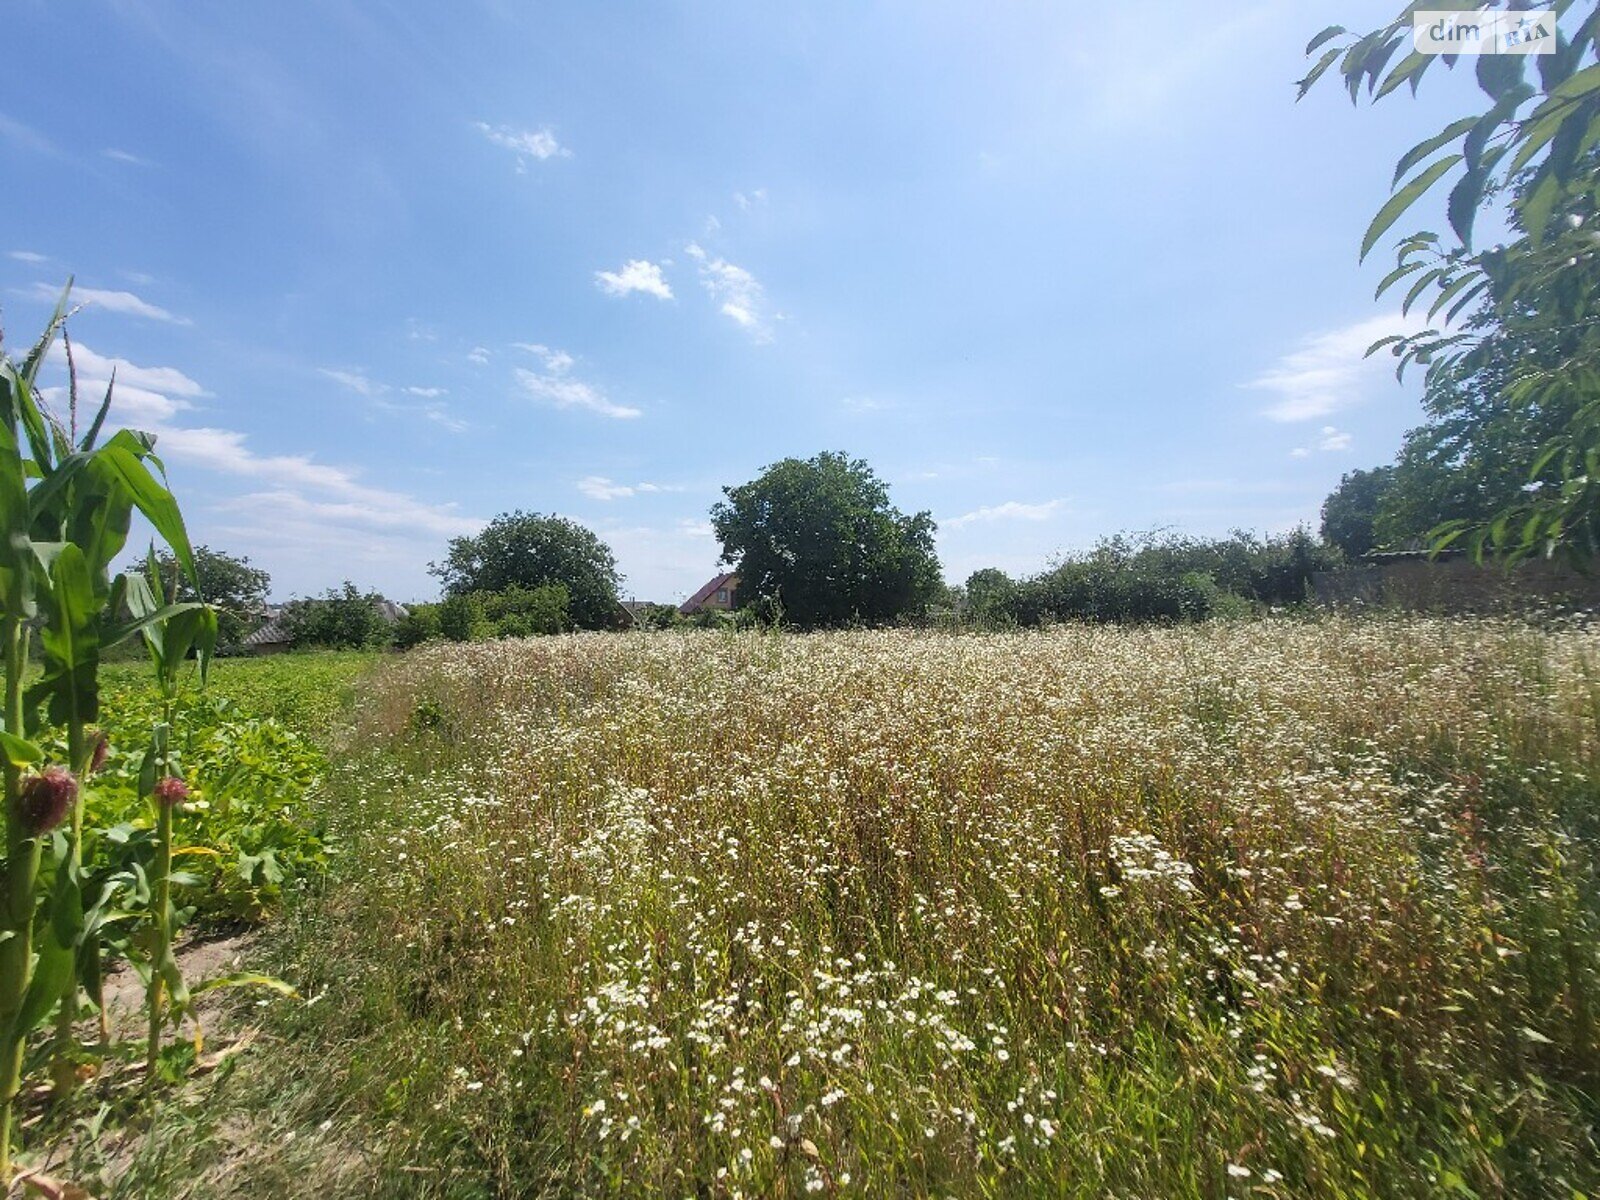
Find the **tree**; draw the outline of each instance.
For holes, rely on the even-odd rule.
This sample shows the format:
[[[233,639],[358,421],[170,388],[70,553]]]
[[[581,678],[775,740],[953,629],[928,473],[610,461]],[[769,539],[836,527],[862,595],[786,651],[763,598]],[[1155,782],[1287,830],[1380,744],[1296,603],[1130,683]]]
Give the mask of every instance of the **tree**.
[[[973,619],[982,622],[1001,618],[1007,614],[1015,599],[1017,584],[1004,572],[996,568],[986,568],[973,572],[967,579],[964,590],[966,603]]]
[[[294,601],[287,605],[279,618],[296,648],[312,646],[333,649],[358,649],[382,646],[392,638],[393,629],[379,608],[384,598],[376,592],[363,593],[348,579],[340,589],[331,589],[321,597]]]
[[[267,571],[251,566],[248,556],[234,556],[199,544],[193,548],[198,587],[182,572],[171,551],[157,550],[156,563],[165,598],[175,595],[178,602],[206,602],[218,611],[219,645],[234,646],[262,622],[271,580]],[[149,573],[148,554],[129,569],[145,577]]]
[[[1425,369],[1428,390],[1476,379],[1490,382],[1504,406],[1558,415],[1556,432],[1518,464],[1525,486],[1492,520],[1479,516],[1454,519],[1431,533],[1437,548],[1464,536],[1479,555],[1491,551],[1515,558],[1559,552],[1586,559],[1600,549],[1600,327],[1591,316],[1600,283],[1600,249],[1593,236],[1600,172],[1591,132],[1600,116],[1600,63],[1595,62],[1600,16],[1595,2],[1556,4],[1571,35],[1519,14],[1529,6],[1508,0],[1476,10],[1475,22],[1515,20],[1555,39],[1554,53],[1395,56],[1412,34],[1412,4],[1388,25],[1358,38],[1334,26],[1313,37],[1306,52],[1322,54],[1301,84],[1301,96],[1337,61],[1352,102],[1365,93],[1376,101],[1408,83],[1414,92],[1433,63],[1470,63],[1489,102],[1484,111],[1460,119],[1403,155],[1394,174],[1393,194],[1370,223],[1360,248],[1363,258],[1408,209],[1444,179],[1455,178],[1445,207],[1453,240],[1419,231],[1399,242],[1396,266],[1379,285],[1379,294],[1404,282],[1408,289],[1403,310],[1430,298],[1428,317],[1443,326],[1417,335],[1382,338],[1371,350],[1387,346],[1398,359],[1400,374],[1412,363]],[[1506,243],[1474,251],[1473,228],[1480,209],[1504,207],[1512,235]]]
[[[1324,541],[1337,547],[1347,558],[1354,559],[1371,552],[1378,543],[1375,536],[1375,527],[1384,498],[1393,485],[1395,469],[1391,467],[1378,467],[1371,470],[1356,470],[1343,475],[1338,486],[1324,503],[1321,512],[1321,531]]]
[[[611,550],[595,533],[571,520],[516,511],[498,516],[477,536],[452,539],[444,562],[430,565],[430,572],[441,579],[447,594],[453,596],[476,592],[503,592],[515,586],[533,590],[549,585],[564,585],[568,594],[568,616],[576,626],[590,630],[617,626],[622,612],[618,595],[621,579]]]
[[[835,626],[854,621],[881,622],[920,612],[938,591],[941,576],[934,548],[935,524],[927,511],[907,517],[891,505],[887,489],[865,462],[837,452],[825,452],[807,460],[788,458],[766,468],[755,481],[724,489],[726,499],[711,510],[713,528],[723,547],[723,561],[734,565],[740,581],[736,599],[740,607],[760,604],[801,628]]]
[[[1429,381],[1424,398],[1427,421],[1408,432],[1377,514],[1374,534],[1381,545],[1422,545],[1438,528],[1486,527],[1501,513],[1528,501],[1531,485],[1541,488],[1560,488],[1561,464],[1554,461],[1534,470],[1544,448],[1560,438],[1574,416],[1575,395],[1570,388],[1551,396],[1549,404],[1520,403],[1512,386],[1519,363],[1491,351],[1501,347],[1496,341],[1481,354],[1471,356],[1459,369],[1439,373]],[[1551,347],[1530,348],[1530,354],[1548,353]]]

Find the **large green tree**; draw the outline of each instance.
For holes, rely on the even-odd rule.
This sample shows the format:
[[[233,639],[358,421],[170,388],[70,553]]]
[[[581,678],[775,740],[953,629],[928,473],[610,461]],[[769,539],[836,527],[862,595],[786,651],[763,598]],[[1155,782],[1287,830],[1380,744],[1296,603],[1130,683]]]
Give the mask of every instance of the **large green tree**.
[[[579,628],[598,629],[616,626],[623,612],[618,596],[621,579],[612,551],[593,531],[566,518],[513,511],[496,517],[479,535],[451,540],[445,560],[430,566],[431,573],[440,578],[449,596],[478,592],[501,592],[513,587],[536,589],[554,584],[566,587],[568,596],[568,616]]]
[[[262,621],[271,582],[269,573],[251,565],[248,557],[235,556],[198,544],[193,551],[197,585],[179,566],[171,552],[162,550],[156,553],[156,564],[165,597],[175,597],[178,602],[205,602],[217,611],[220,645],[235,646]],[[149,576],[148,555],[131,568],[134,573]]]
[[[839,452],[824,452],[808,460],[787,458],[766,468],[756,480],[724,490],[726,498],[711,510],[713,528],[723,547],[723,560],[735,566],[740,580],[737,596],[741,606],[759,604],[781,614],[784,620],[806,629],[860,621],[876,623],[920,613],[940,590],[940,571],[934,547],[935,524],[927,511],[906,517],[891,504],[887,488],[866,463]]]
[[[1422,230],[1399,241],[1396,266],[1380,284],[1378,294],[1405,285],[1404,310],[1426,302],[1434,328],[1414,336],[1383,339],[1404,370],[1413,363],[1425,370],[1429,397],[1448,414],[1472,404],[1517,426],[1476,442],[1497,447],[1490,475],[1509,467],[1522,481],[1497,514],[1458,516],[1432,531],[1435,546],[1465,536],[1476,549],[1515,557],[1559,552],[1587,558],[1600,548],[1600,328],[1595,309],[1600,293],[1600,246],[1594,234],[1600,184],[1595,145],[1600,137],[1600,64],[1595,61],[1600,18],[1595,1],[1558,0],[1559,31],[1522,16],[1556,41],[1554,53],[1535,55],[1496,53],[1465,57],[1407,53],[1415,4],[1405,6],[1390,24],[1359,37],[1333,26],[1313,38],[1306,52],[1321,55],[1301,85],[1301,95],[1336,63],[1352,100],[1381,99],[1405,85],[1415,91],[1430,68],[1470,63],[1486,102],[1482,111],[1462,118],[1415,146],[1397,164],[1391,196],[1374,217],[1361,243],[1364,258],[1421,197],[1448,180],[1448,235]],[[1415,449],[1434,466],[1462,465],[1447,424],[1437,424]],[[1473,244],[1474,225],[1485,208],[1506,217],[1509,240],[1483,250]],[[1477,11],[1479,21],[1529,9],[1517,0],[1491,4],[1439,3],[1434,8]],[[1478,500],[1503,491],[1497,483],[1468,497]]]
[[[1321,531],[1323,540],[1339,549],[1348,558],[1358,558],[1372,551],[1379,544],[1375,534],[1375,527],[1385,496],[1392,487],[1395,473],[1393,467],[1379,467],[1371,470],[1356,470],[1343,475],[1338,486],[1325,501],[1321,511]]]

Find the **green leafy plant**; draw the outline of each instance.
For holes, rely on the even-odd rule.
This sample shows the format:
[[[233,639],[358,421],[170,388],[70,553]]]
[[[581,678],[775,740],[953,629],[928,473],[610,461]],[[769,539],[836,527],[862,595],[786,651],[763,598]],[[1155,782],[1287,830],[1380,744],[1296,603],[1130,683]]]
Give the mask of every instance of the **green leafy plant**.
[[[102,654],[152,624],[206,611],[202,605],[131,604],[129,578],[111,575],[110,564],[124,548],[135,509],[148,520],[192,579],[195,564],[180,512],[167,487],[153,436],[123,429],[100,442],[114,392],[114,378],[89,427],[79,435],[75,383],[65,424],[41,404],[35,389],[39,369],[59,334],[72,357],[63,329],[68,295],[65,291],[45,331],[20,362],[0,356],[0,611],[0,644],[4,645],[5,703],[3,740],[6,835],[5,892],[0,921],[0,1181],[10,1181],[12,1107],[21,1088],[25,1040],[54,1010],[59,1014],[53,1076],[58,1095],[70,1092],[75,1078],[75,1022],[81,978],[97,979],[99,948],[95,936],[106,896],[85,900],[83,861],[85,787],[99,742],[88,732],[99,711],[98,671]],[[47,763],[39,739],[51,725],[65,729],[64,762]],[[29,628],[37,628],[41,653],[39,676],[29,683]],[[44,841],[52,843],[48,894],[39,887]],[[205,617],[190,615],[189,623],[203,626]]]
[[[1462,407],[1451,395],[1489,387],[1515,416],[1516,442],[1525,426],[1543,443],[1520,448],[1516,468],[1523,486],[1493,515],[1453,516],[1429,532],[1435,549],[1462,539],[1478,556],[1491,552],[1511,560],[1554,553],[1587,560],[1600,548],[1600,329],[1592,318],[1593,299],[1600,290],[1600,252],[1593,225],[1600,196],[1600,159],[1595,144],[1600,113],[1600,9],[1595,4],[1562,0],[1552,7],[1563,28],[1549,30],[1554,50],[1539,56],[1495,52],[1467,58],[1400,51],[1411,40],[1414,5],[1406,5],[1388,25],[1358,37],[1335,25],[1312,38],[1306,53],[1320,55],[1300,86],[1302,96],[1336,64],[1351,99],[1381,100],[1405,85],[1414,93],[1434,63],[1472,62],[1487,105],[1418,143],[1396,165],[1391,195],[1370,222],[1360,247],[1363,259],[1415,205],[1446,180],[1453,180],[1445,206],[1450,235],[1423,229],[1400,239],[1395,267],[1378,285],[1379,296],[1404,284],[1403,312],[1427,303],[1427,319],[1438,324],[1418,334],[1386,336],[1368,350],[1388,349],[1398,360],[1398,375],[1414,364],[1425,371],[1429,412],[1453,414]],[[1504,243],[1480,249],[1473,242],[1478,215],[1501,209],[1512,231]],[[1440,3],[1441,10],[1474,10],[1484,17],[1526,9],[1520,2]]]

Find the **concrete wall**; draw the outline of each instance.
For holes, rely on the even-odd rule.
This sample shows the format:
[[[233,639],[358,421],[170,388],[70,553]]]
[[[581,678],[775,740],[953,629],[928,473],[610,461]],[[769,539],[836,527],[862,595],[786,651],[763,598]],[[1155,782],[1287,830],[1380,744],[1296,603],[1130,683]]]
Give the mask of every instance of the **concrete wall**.
[[[1358,565],[1313,575],[1312,585],[1318,603],[1342,607],[1369,606],[1443,612],[1494,612],[1546,605],[1564,608],[1600,608],[1600,569],[1587,576],[1563,564],[1543,560],[1525,562],[1510,571],[1496,565],[1479,565],[1464,557],[1439,561],[1406,559],[1394,562]]]

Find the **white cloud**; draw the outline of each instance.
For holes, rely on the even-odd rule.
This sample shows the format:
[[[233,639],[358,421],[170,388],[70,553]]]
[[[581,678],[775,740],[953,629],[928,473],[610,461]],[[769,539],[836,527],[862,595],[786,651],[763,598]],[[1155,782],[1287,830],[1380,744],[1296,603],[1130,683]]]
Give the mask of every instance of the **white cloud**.
[[[123,389],[141,389],[167,397],[181,397],[190,400],[207,394],[205,389],[175,366],[137,366],[127,360],[96,353],[83,343],[75,341],[72,345],[72,362],[78,374],[78,389],[97,386],[103,391],[115,370],[117,376],[117,395],[123,395]],[[66,347],[58,340],[44,360],[66,370],[67,360]],[[187,403],[174,402],[178,408],[187,408]]]
[[[719,311],[746,330],[757,341],[771,341],[772,333],[764,311],[764,288],[751,272],[720,257],[712,258],[696,243],[690,242],[685,251],[698,262],[702,284],[715,301],[720,303]]]
[[[0,137],[12,142],[18,146],[34,153],[50,157],[59,157],[59,152],[51,141],[30,126],[0,112]]]
[[[467,358],[469,362],[479,366],[487,365],[490,359],[491,352],[488,348],[480,346],[476,346],[468,353]]]
[[[544,161],[554,157],[571,157],[571,151],[561,146],[548,126],[535,130],[520,130],[510,126],[493,126],[481,121],[475,123],[475,127],[492,143],[514,152],[517,156],[519,173],[526,171],[526,158]]]
[[[594,272],[597,286],[608,295],[622,297],[634,292],[641,292],[665,300],[673,299],[673,294],[662,274],[660,266],[647,260],[628,260],[619,272],[603,271]]]
[[[188,405],[147,389],[123,384],[119,378],[112,392],[112,408],[107,420],[112,427],[129,426],[144,429],[159,425],[171,419]],[[87,379],[79,375],[79,426],[84,429],[104,398],[110,381],[105,379]],[[65,386],[40,388],[37,394],[48,408],[64,419],[70,403],[69,389]]]
[[[591,475],[580,479],[576,486],[581,493],[593,499],[604,501],[629,497],[638,494],[656,494],[682,492],[684,488],[677,485],[667,485],[645,482],[628,485],[617,483],[606,477]]]
[[[1295,447],[1290,452],[1290,456],[1294,458],[1304,458],[1310,455],[1310,450],[1304,447]]]
[[[616,419],[632,419],[643,415],[639,408],[614,404],[601,391],[591,385],[556,372],[540,373],[519,367],[514,370],[515,377],[524,390],[535,398],[547,401],[559,408],[582,408]]]
[[[1321,433],[1321,437],[1318,444],[1319,449],[1326,452],[1341,451],[1349,448],[1353,440],[1351,434],[1339,430],[1333,426],[1323,426]]]
[[[338,369],[320,368],[319,373],[337,382],[349,390],[367,398],[374,398],[389,391],[388,385],[373,380],[362,373]]]
[[[271,495],[275,502],[330,519],[383,528],[409,528],[446,537],[476,531],[483,522],[458,515],[454,505],[428,505],[403,493],[362,484],[354,470],[317,463],[305,455],[259,455],[247,447],[245,434],[223,428],[170,428],[159,431],[158,451],[176,461],[187,461],[218,472],[263,480],[278,487]],[[311,499],[298,493],[301,488],[325,493],[328,499]]]
[[[152,165],[149,161],[130,152],[117,148],[107,148],[102,151],[102,155],[111,160],[134,166],[145,167]]]
[[[765,202],[767,195],[765,188],[758,188],[747,194],[743,192],[735,192],[733,198],[740,210],[746,212],[756,205]]]
[[[985,506],[957,517],[942,522],[944,527],[953,528],[979,522],[1008,520],[1044,521],[1055,515],[1066,502],[1061,499],[1054,499],[1043,503],[1027,504],[1015,501],[1009,501],[996,506]]]
[[[577,482],[577,488],[581,493],[590,498],[603,501],[629,497],[635,494],[635,488],[631,486],[616,484],[606,477],[598,476],[587,476]]]
[[[42,264],[49,261],[47,256],[35,252],[24,250],[15,250],[8,253],[10,259],[33,265]]]
[[[448,394],[447,389],[439,387],[429,387],[407,386],[404,390],[409,394],[425,398],[436,398]]]
[[[150,303],[131,292],[97,289],[74,286],[70,298],[79,305],[97,307],[105,311],[188,326],[193,323],[187,318],[177,316],[165,309]],[[35,298],[52,302],[59,298],[60,289],[52,284],[40,282],[35,284],[32,294]]]
[[[1385,336],[1419,331],[1427,326],[1415,317],[1408,319],[1397,313],[1387,313],[1338,329],[1310,336],[1298,349],[1280,358],[1277,364],[1244,386],[1273,393],[1279,398],[1262,412],[1274,421],[1293,422],[1323,417],[1358,404],[1368,396],[1392,359],[1381,353],[1369,360],[1363,358],[1370,344]]]
[[[564,351],[552,349],[542,344],[517,342],[512,344],[516,347],[533,354],[541,360],[548,371],[558,374],[564,372],[574,364],[574,358]]]

